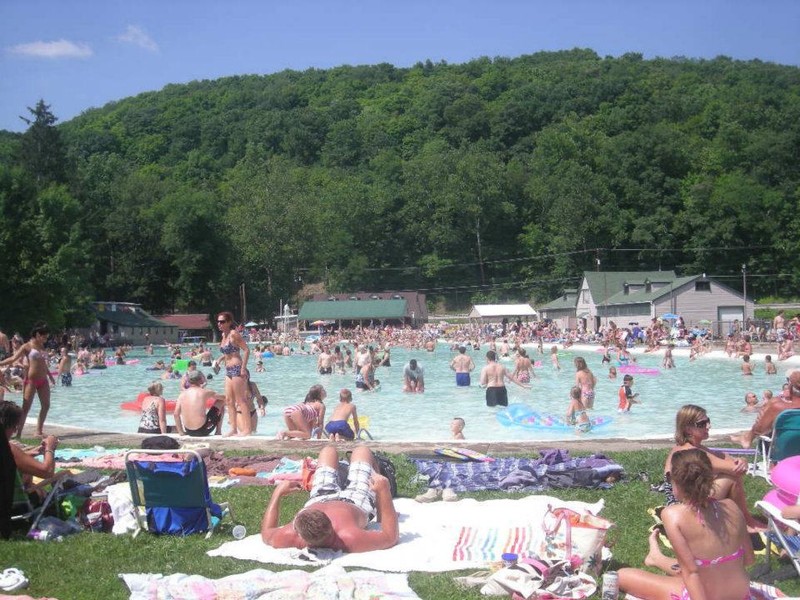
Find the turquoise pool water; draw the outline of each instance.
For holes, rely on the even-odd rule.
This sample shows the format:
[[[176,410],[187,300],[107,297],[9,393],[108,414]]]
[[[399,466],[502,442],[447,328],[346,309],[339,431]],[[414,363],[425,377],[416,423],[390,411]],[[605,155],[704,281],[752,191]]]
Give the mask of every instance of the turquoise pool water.
[[[523,404],[540,413],[564,416],[569,390],[574,381],[573,356],[583,355],[598,379],[594,414],[612,419],[610,423],[580,436],[570,429],[544,427],[533,429],[501,425],[496,418],[497,409],[485,407],[484,390],[477,386],[478,371],[485,363],[485,349],[472,353],[477,367],[471,388],[457,388],[449,364],[453,354],[441,343],[433,353],[392,349],[392,366],[376,370],[382,385],[376,394],[356,391],[352,374],[321,376],[315,372],[316,358],[309,355],[264,359],[266,372],[251,374],[269,401],[266,417],[259,422],[259,435],[271,438],[283,427],[282,408],[301,401],[310,386],[320,382],[328,391],[327,407],[330,416],[342,386],[352,389],[359,414],[370,416],[369,430],[377,441],[444,441],[450,437],[449,423],[456,415],[466,420],[465,436],[471,441],[503,441],[672,436],[675,411],[686,402],[704,406],[712,418],[712,433],[747,428],[752,424],[755,415],[740,413],[746,392],[755,391],[759,397],[765,388],[779,393],[786,370],[797,365],[778,364],[779,375],[765,376],[762,359],[754,358],[757,369],[754,377],[742,377],[737,359],[704,357],[692,363],[684,356],[676,356],[677,368],[655,376],[635,375],[634,390],[639,392],[643,404],[634,406],[630,414],[618,415],[616,409],[621,373],[616,380],[608,380],[608,367],[601,367],[601,354],[593,349],[566,352],[561,356],[562,371],[553,371],[547,354],[543,357],[531,350],[532,358],[543,362],[530,391],[509,384],[509,402]],[[74,379],[72,388],[55,387],[48,422],[110,431],[135,432],[140,415],[120,409],[120,403],[133,400],[159,373],[145,369],[168,353],[158,348],[154,357],[135,350],[129,357],[141,359],[137,365],[116,366]],[[411,358],[415,358],[425,367],[426,389],[425,394],[402,394],[402,367]],[[178,396],[179,380],[163,381],[166,399]],[[659,367],[661,356],[637,355],[640,366]],[[223,391],[223,376],[211,380],[210,388]],[[38,400],[35,400],[29,419],[38,413]],[[20,402],[20,395],[6,396]],[[514,362],[504,362],[510,371]]]

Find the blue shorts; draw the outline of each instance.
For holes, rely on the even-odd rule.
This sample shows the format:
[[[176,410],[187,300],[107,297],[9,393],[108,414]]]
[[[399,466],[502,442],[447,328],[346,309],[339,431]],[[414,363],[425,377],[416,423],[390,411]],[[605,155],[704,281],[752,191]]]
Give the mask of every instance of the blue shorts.
[[[471,380],[470,373],[456,373],[456,385],[462,387],[470,386]]]
[[[343,420],[329,421],[325,427],[325,431],[331,436],[337,434],[349,440],[354,440],[355,434],[347,421]]]

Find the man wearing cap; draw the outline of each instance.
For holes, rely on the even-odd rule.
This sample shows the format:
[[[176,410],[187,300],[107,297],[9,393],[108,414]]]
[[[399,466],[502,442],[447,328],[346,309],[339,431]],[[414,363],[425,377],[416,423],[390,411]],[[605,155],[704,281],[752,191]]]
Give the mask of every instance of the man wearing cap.
[[[219,436],[221,432],[221,426],[225,403],[224,395],[217,394],[212,390],[202,388],[205,378],[199,370],[189,371],[188,380],[189,387],[179,394],[174,411],[174,416],[177,432],[181,435],[187,435],[197,437],[203,437],[211,435],[212,431]],[[208,403],[212,405],[206,410]]]
[[[789,385],[790,398],[786,399],[781,395],[775,396],[761,409],[755,422],[749,431],[731,437],[732,442],[739,443],[743,448],[749,448],[754,438],[763,435],[768,435],[772,433],[774,423],[779,413],[787,409],[800,409],[800,370],[791,370],[786,378]]]

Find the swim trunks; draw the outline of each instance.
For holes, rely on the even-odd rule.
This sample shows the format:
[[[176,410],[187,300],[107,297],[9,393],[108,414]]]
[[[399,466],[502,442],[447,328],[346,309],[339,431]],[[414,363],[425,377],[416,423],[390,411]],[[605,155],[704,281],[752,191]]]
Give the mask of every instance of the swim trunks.
[[[456,385],[460,387],[465,387],[470,386],[471,380],[470,373],[456,373],[455,378],[456,376]]]
[[[332,367],[328,366],[330,367],[323,367],[319,368],[319,374],[322,375],[327,375],[332,374]]]
[[[371,489],[370,482],[373,470],[368,463],[357,461],[350,463],[348,474],[348,483],[346,488],[342,489],[337,470],[325,465],[318,466],[313,477],[310,498],[306,503],[304,509],[318,502],[343,501],[354,505],[367,515],[368,521],[374,520],[376,513],[376,507],[375,492]]]
[[[508,406],[507,390],[505,386],[499,387],[487,387],[485,396],[486,398],[486,405],[490,407],[499,406]]]
[[[205,437],[210,435],[219,423],[221,419],[221,415],[220,411],[216,406],[212,406],[208,411],[206,417],[206,422],[198,429],[193,429],[185,428],[186,435],[194,437]]]
[[[72,381],[73,377],[71,373],[67,372],[68,373],[62,373],[61,376],[61,385],[64,386],[68,387],[72,385]]]
[[[325,430],[331,437],[337,434],[346,439],[351,440],[355,440],[355,434],[349,424],[346,420],[329,421],[325,427]]]

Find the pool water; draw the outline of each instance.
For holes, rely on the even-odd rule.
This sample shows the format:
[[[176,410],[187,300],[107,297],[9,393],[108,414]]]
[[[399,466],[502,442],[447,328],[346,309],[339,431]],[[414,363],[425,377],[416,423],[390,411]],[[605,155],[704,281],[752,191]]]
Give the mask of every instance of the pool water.
[[[485,391],[477,385],[479,369],[485,365],[485,348],[471,353],[476,365],[470,388],[457,388],[449,364],[454,354],[441,343],[433,353],[393,348],[390,367],[379,367],[375,375],[381,382],[380,391],[366,394],[355,389],[353,374],[318,376],[315,356],[264,358],[265,372],[252,372],[252,378],[269,400],[266,417],[259,421],[258,435],[272,439],[283,427],[283,407],[302,401],[309,387],[320,382],[328,391],[326,420],[330,418],[342,387],[351,388],[359,414],[370,417],[369,431],[377,441],[444,441],[450,438],[449,425],[453,417],[465,418],[465,435],[468,441],[535,441],[540,440],[665,437],[673,435],[675,411],[683,404],[694,403],[706,408],[712,420],[712,433],[750,428],[755,414],[741,413],[746,392],[753,391],[760,397],[765,388],[779,394],[786,370],[795,365],[778,364],[779,374],[770,376],[764,374],[763,361],[755,357],[756,373],[752,378],[740,375],[740,361],[723,357],[704,357],[691,363],[686,356],[676,356],[676,370],[662,370],[659,376],[635,375],[634,388],[643,404],[634,405],[630,414],[617,414],[618,392],[623,380],[621,372],[614,381],[608,378],[608,367],[601,365],[601,353],[592,348],[560,353],[561,371],[552,369],[549,353],[540,357],[533,348],[530,352],[532,360],[543,361],[529,390],[508,384],[509,404],[523,404],[540,413],[562,417],[567,409],[569,391],[575,380],[574,356],[583,356],[598,379],[593,415],[612,419],[610,423],[580,435],[569,429],[544,426],[532,429],[501,424],[495,416],[501,409],[485,407]],[[136,432],[140,414],[120,409],[120,403],[132,401],[162,372],[145,369],[169,354],[161,347],[153,357],[136,350],[128,358],[141,360],[136,365],[114,366],[75,378],[71,388],[55,387],[47,422],[109,431]],[[402,393],[403,364],[415,357],[425,370],[425,394]],[[663,357],[641,354],[636,357],[641,367],[659,367]],[[163,380],[165,398],[175,399],[179,391],[179,380]],[[224,391],[224,370],[209,383],[211,390]],[[38,402],[35,398],[29,420],[38,413]],[[512,372],[514,361],[501,362]],[[5,397],[21,402],[17,393]],[[209,375],[211,368],[200,368]]]

